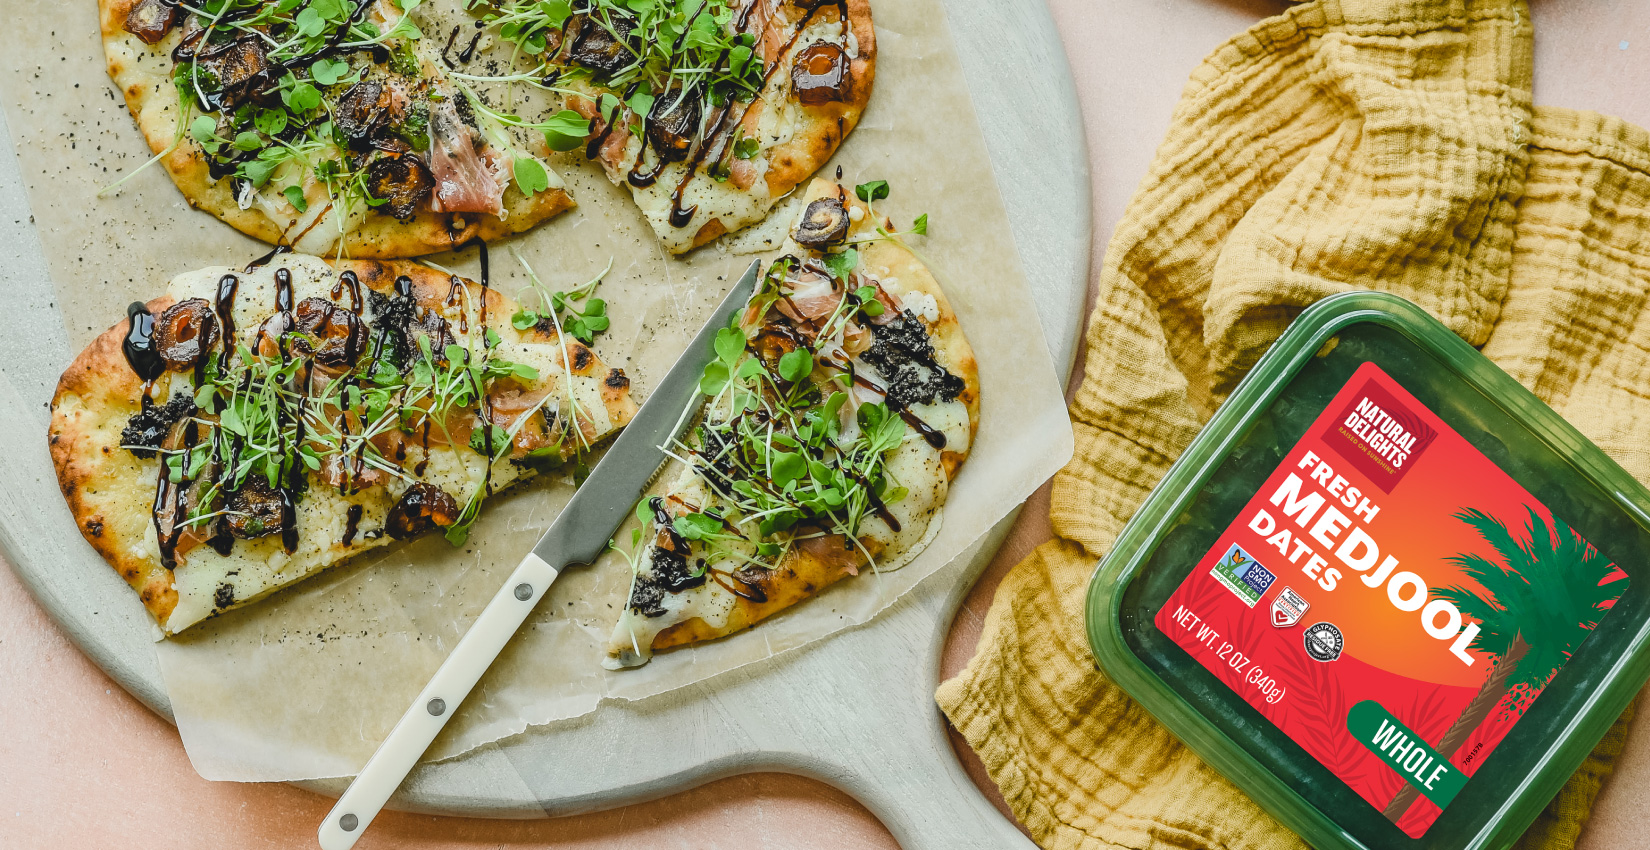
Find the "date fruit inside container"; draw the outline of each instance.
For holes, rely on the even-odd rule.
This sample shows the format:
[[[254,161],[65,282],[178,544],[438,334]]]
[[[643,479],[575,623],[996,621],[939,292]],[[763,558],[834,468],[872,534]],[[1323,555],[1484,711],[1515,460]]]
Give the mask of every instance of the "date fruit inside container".
[[[1650,493],[1526,389],[1412,303],[1381,293],[1349,293],[1324,300],[1301,315],[1228,399],[1127,525],[1089,584],[1089,638],[1101,666],[1188,745],[1317,848],[1476,848],[1509,846],[1555,794],[1650,675],[1650,529]]]

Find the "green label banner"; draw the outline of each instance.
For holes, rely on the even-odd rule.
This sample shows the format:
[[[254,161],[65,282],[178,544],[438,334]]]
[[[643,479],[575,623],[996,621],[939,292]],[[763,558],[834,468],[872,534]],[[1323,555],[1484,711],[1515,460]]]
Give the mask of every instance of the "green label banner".
[[[1470,778],[1374,700],[1365,700],[1353,706],[1348,715],[1347,728],[1352,736],[1381,759],[1426,797],[1442,809],[1450,803]]]

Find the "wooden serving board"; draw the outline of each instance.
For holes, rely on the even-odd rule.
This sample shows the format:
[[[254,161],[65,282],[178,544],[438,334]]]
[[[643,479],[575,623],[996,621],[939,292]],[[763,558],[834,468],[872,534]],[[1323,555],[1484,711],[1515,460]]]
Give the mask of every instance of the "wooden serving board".
[[[945,634],[963,597],[1005,536],[1013,514],[964,554],[872,621],[811,645],[674,692],[636,702],[608,702],[586,717],[544,726],[415,771],[390,808],[445,814],[524,818],[597,810],[654,798],[723,776],[750,771],[784,771],[814,777],[850,793],[870,808],[908,849],[1031,846],[977,791],[954,757],[933,697]],[[1022,262],[1056,365],[1067,375],[1076,352],[1087,282],[1091,224],[1088,165],[1075,93],[1053,23],[1041,0],[945,0],[951,31],[969,85]],[[83,557],[44,450],[0,451],[0,547],[31,592],[80,649],[123,687],[163,717],[171,716],[147,617],[134,617],[130,590],[112,572]],[[72,355],[46,281],[50,279],[4,119],[0,120],[0,289],[8,306],[8,332],[0,335],[0,442],[35,449],[45,431],[55,370],[19,368],[19,364],[66,362]],[[323,780],[305,786],[335,796],[345,783]]]

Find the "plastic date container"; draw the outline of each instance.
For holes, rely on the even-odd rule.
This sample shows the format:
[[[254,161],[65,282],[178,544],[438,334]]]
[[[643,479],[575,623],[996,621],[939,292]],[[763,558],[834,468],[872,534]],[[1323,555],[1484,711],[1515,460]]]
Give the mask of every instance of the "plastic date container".
[[[1103,669],[1190,747],[1316,848],[1431,850],[1509,847],[1568,779],[1650,674],[1650,493],[1552,410],[1418,307],[1396,296],[1365,292],[1326,298],[1302,314],[1242,382],[1128,523],[1090,582],[1087,604],[1089,641]]]

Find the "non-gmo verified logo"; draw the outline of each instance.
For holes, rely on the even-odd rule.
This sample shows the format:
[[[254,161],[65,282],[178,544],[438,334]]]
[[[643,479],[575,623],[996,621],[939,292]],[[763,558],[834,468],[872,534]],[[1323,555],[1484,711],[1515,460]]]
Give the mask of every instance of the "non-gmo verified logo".
[[[1249,607],[1254,607],[1277,577],[1238,545],[1233,544],[1226,553],[1212,568],[1211,573],[1215,578]]]

